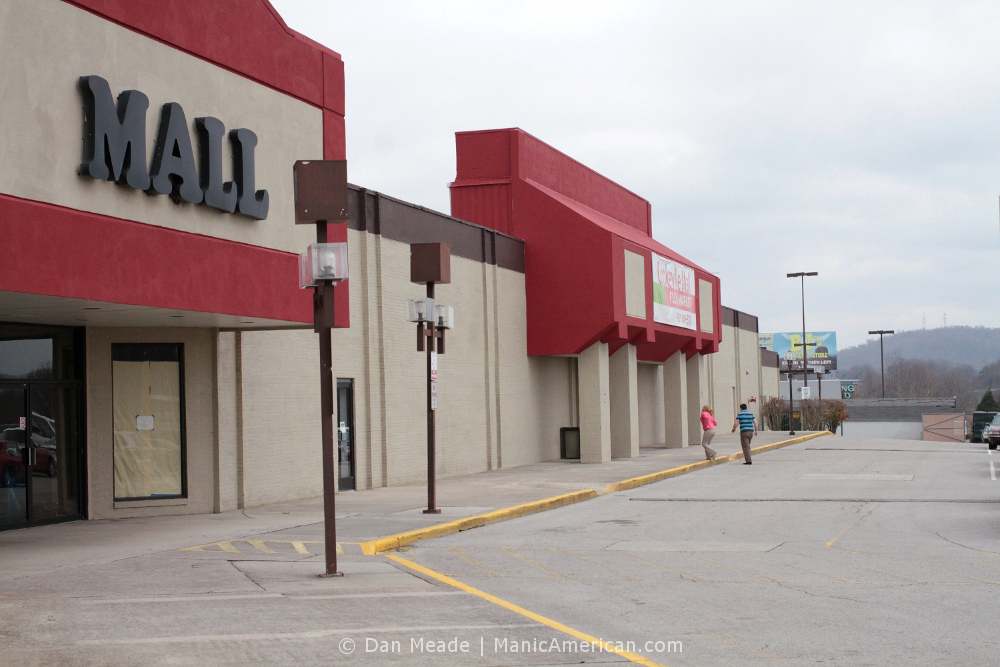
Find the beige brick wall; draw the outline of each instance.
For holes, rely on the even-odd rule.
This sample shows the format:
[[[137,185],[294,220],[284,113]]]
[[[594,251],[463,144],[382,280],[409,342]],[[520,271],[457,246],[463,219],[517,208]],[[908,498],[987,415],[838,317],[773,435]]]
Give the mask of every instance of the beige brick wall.
[[[722,339],[718,352],[709,356],[710,380],[710,402],[715,412],[715,416],[721,428],[730,429],[735,418],[734,405],[737,392],[736,332],[736,328],[723,325],[721,329]]]
[[[215,353],[214,332],[210,330],[177,328],[140,329],[136,328],[88,328],[86,332],[87,458],[88,517],[92,519],[203,513],[213,512],[215,503],[214,384]],[[114,502],[114,480],[112,406],[112,370],[111,349],[112,343],[179,343],[184,345],[184,377],[186,473],[188,498]]]
[[[755,414],[760,424],[760,383],[761,379],[760,372],[760,363],[759,340],[757,333],[740,329],[739,334],[740,353],[739,358],[742,395],[738,397],[740,402],[747,402],[749,410]],[[755,401],[749,402],[752,397]]]
[[[660,364],[644,363],[638,363],[637,370],[640,446],[663,446],[665,429],[663,407],[664,403],[663,394],[662,368]]]
[[[238,434],[237,387],[237,365],[236,334],[232,332],[222,332],[217,335],[216,354],[216,423],[215,436],[216,440],[215,469],[216,478],[215,511],[219,512],[238,508],[240,501]]]
[[[526,302],[523,274],[498,268],[497,275],[499,314],[498,322],[500,359],[499,372],[501,434],[500,439],[502,466],[507,468],[550,460],[556,460],[560,458],[559,428],[577,426],[579,422],[575,402],[575,359],[556,357],[527,357]]]
[[[762,381],[762,396],[765,397],[771,396],[772,397],[778,396],[780,391],[779,386],[779,372],[777,368],[761,367]]]

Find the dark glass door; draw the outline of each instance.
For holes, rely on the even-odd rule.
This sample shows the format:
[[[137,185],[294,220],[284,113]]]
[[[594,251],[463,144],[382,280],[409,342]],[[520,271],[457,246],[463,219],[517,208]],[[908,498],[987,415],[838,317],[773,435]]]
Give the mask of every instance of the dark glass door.
[[[77,517],[81,514],[79,411],[78,388],[72,384],[50,383],[6,383],[0,383],[0,528],[49,522],[55,520]]]
[[[28,500],[27,489],[25,437],[24,433],[27,422],[27,385],[6,383],[0,386],[0,528],[13,524],[22,524],[28,520]]]
[[[78,399],[76,388],[71,386],[29,384],[28,398],[30,414],[30,446],[32,462],[29,521],[42,521],[68,517],[80,514],[79,462],[80,450]]]
[[[355,475],[354,418],[353,385],[353,380],[347,379],[337,379],[337,407],[338,425],[337,432],[339,473],[338,490],[356,490]]]

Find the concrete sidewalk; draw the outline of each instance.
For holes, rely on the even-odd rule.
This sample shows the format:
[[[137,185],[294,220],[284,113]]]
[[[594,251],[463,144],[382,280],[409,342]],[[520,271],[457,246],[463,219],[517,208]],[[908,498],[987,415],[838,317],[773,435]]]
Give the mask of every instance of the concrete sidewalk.
[[[322,571],[323,541],[322,498],[266,506],[219,514],[73,522],[0,533],[0,582],[123,559],[179,550],[192,554],[239,554],[240,559],[316,561],[316,573]],[[422,514],[427,502],[425,483],[337,494],[337,538],[346,563],[363,554],[361,544],[396,534],[414,531],[468,517],[585,490],[602,493],[613,483],[705,461],[700,446],[679,449],[643,448],[638,458],[614,460],[603,464],[583,464],[577,461],[556,461],[438,480],[438,515]],[[737,434],[720,434],[712,444],[722,458],[740,452]],[[785,432],[762,432],[753,442],[754,448],[791,439]]]

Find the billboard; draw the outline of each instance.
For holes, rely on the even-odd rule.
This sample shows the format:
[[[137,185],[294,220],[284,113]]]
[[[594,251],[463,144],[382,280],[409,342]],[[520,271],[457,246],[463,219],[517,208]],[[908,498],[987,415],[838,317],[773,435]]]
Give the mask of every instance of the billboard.
[[[802,332],[759,333],[759,346],[779,354],[779,368],[781,372],[802,371]],[[829,372],[837,369],[836,333],[829,331],[810,332],[806,331],[806,338],[808,353],[808,368],[814,371]]]
[[[653,274],[653,318],[655,322],[695,330],[697,321],[695,291],[695,275],[693,269],[652,253]]]

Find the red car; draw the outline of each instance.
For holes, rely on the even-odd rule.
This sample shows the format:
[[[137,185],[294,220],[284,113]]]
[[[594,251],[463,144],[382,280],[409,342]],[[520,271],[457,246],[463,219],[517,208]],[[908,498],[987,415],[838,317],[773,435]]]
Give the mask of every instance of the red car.
[[[0,433],[0,487],[9,487],[24,483],[24,463],[25,433],[23,428],[10,428]],[[54,478],[57,471],[57,462],[55,454],[47,448],[34,446],[35,461],[32,467],[32,474],[43,474]]]

